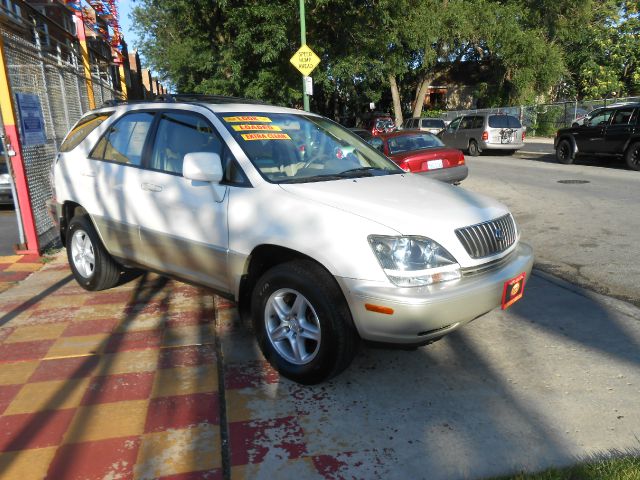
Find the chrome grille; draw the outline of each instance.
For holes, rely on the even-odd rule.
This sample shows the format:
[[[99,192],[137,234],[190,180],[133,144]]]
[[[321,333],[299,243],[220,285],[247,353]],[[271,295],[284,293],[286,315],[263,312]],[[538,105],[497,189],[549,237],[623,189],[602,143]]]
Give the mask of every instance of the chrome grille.
[[[456,234],[470,256],[475,259],[485,258],[502,252],[506,250],[515,243],[517,236],[517,232],[514,220],[509,213],[503,216],[493,220],[462,228],[456,230]]]

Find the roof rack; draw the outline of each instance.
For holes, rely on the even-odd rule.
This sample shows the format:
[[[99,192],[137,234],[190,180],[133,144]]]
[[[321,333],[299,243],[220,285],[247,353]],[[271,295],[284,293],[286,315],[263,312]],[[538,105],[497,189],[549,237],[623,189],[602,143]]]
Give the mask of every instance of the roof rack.
[[[189,103],[193,103],[197,102],[218,104],[239,103],[263,105],[268,105],[268,103],[259,100],[246,98],[220,95],[196,94],[162,94],[148,100],[132,100],[112,99],[104,101],[102,107],[110,107],[127,104],[146,102],[157,102],[174,103],[178,102]]]

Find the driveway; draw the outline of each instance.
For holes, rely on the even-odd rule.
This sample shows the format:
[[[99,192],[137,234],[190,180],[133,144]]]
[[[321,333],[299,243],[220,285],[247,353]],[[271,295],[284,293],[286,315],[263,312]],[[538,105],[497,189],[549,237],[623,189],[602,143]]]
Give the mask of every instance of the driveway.
[[[589,455],[638,449],[640,425],[637,407],[640,390],[640,309],[589,293],[536,274],[527,282],[524,299],[506,311],[495,311],[431,346],[409,351],[363,347],[350,368],[331,382],[306,388],[279,377],[258,353],[250,328],[238,321],[234,306],[199,289],[151,275],[143,275],[107,292],[85,293],[71,279],[64,254],[0,297],[0,453],[0,468],[8,478],[36,478],[48,473],[56,478],[73,475],[116,475],[149,478],[190,473],[213,478],[410,478],[441,479],[474,478],[569,464]]]

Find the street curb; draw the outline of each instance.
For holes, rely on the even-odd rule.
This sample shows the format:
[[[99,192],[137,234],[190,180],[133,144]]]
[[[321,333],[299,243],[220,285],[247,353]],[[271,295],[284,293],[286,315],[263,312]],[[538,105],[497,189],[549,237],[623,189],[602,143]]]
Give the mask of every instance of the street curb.
[[[601,304],[603,304],[618,311],[623,314],[628,316],[636,320],[640,321],[640,308],[630,303],[592,291],[569,282],[537,268],[533,268],[532,274],[558,286]]]

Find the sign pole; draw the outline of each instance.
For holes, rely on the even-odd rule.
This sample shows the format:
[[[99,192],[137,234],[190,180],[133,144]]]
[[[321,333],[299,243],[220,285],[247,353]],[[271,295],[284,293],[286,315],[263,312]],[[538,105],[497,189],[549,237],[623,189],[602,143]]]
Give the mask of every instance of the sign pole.
[[[306,32],[305,13],[305,9],[304,0],[299,0],[300,17],[301,35],[301,46],[306,46]],[[308,112],[310,111],[309,102],[309,98],[306,92],[306,88],[305,77],[303,74],[302,81],[302,86],[303,98],[304,110]]]

